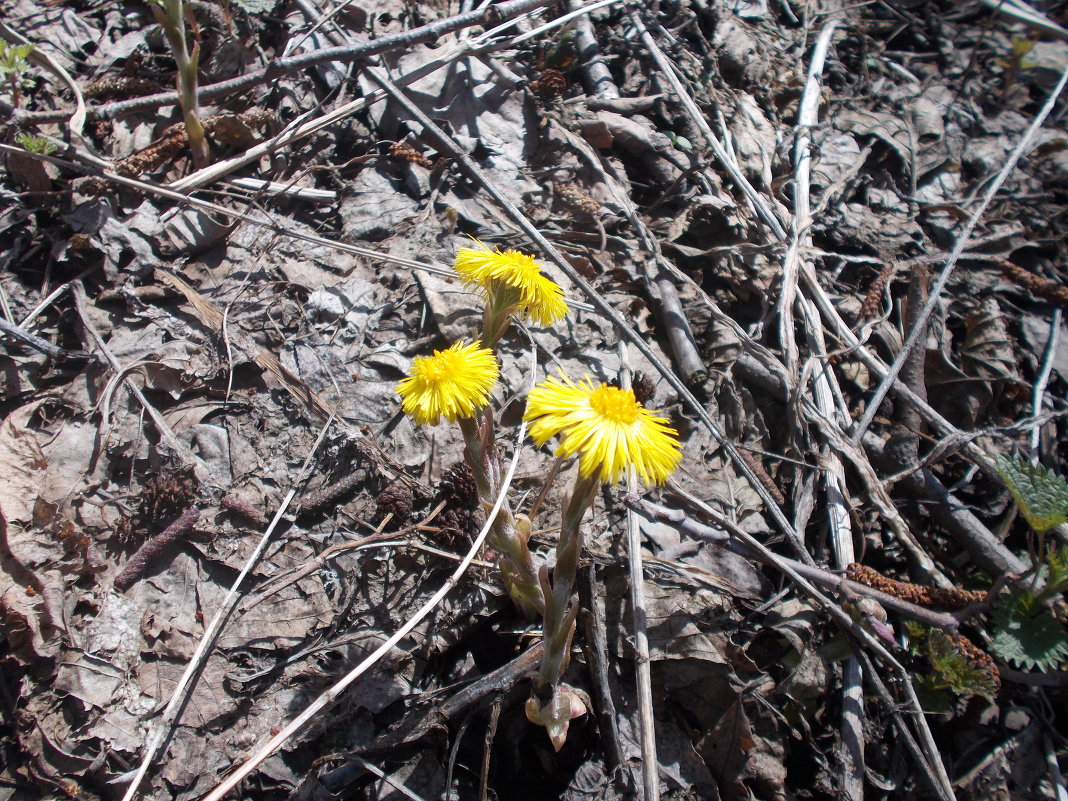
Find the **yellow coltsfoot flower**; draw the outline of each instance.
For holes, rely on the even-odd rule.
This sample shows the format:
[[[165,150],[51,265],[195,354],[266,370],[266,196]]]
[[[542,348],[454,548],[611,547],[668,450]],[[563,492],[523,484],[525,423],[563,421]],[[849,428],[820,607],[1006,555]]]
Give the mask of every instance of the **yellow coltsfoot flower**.
[[[476,248],[461,248],[457,253],[453,269],[469,287],[477,287],[487,302],[492,303],[495,299],[492,295],[498,291],[508,296],[512,305],[528,319],[543,326],[550,326],[564,317],[568,309],[561,287],[543,274],[535,257],[513,250],[491,249],[475,239]]]
[[[498,378],[499,370],[494,353],[477,342],[467,344],[458,342],[444,350],[436,351],[430,357],[416,357],[413,361],[410,376],[398,383],[397,392],[401,396],[403,411],[421,425],[438,425],[442,416],[452,423],[461,418],[470,418],[488,404],[490,393]]]
[[[675,430],[666,425],[667,420],[650,411],[637,401],[632,391],[604,384],[595,385],[588,377],[581,383],[576,383],[562,374],[560,378],[551,377],[534,388],[529,395],[524,419],[531,422],[530,435],[539,446],[558,434],[561,439],[556,455],[563,458],[579,453],[579,473],[585,477],[598,476],[601,482],[615,482],[632,464],[645,483],[663,484],[679,463],[681,454]]]

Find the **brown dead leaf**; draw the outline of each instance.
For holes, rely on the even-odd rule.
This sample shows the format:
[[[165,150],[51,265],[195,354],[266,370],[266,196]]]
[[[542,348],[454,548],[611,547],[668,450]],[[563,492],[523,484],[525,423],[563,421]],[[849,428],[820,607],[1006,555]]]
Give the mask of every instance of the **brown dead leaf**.
[[[1005,322],[1005,318],[995,297],[987,297],[982,301],[978,310],[966,318],[967,332],[961,353],[965,369],[972,374],[989,379],[1022,384],[1016,358],[1016,344],[1009,334]]]
[[[32,513],[39,489],[47,474],[48,464],[36,435],[27,425],[42,403],[38,402],[21,407],[6,418],[0,426],[0,510],[9,522],[28,522],[32,520]]]
[[[743,782],[750,751],[754,744],[752,728],[742,703],[741,695],[728,708],[713,729],[699,742],[698,749],[718,783],[724,799],[748,798]]]

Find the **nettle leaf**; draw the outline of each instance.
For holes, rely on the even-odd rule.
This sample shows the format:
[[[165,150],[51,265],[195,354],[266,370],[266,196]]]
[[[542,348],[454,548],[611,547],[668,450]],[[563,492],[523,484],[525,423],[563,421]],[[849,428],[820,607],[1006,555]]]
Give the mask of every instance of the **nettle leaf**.
[[[1064,478],[1040,465],[1034,464],[1018,456],[1014,457],[996,456],[994,462],[1001,476],[1024,517],[1035,531],[1041,532],[1068,521],[1068,485]]]
[[[980,695],[992,701],[997,693],[997,688],[989,673],[970,662],[953,644],[942,630],[931,628],[927,635],[927,657],[942,686],[963,697]]]
[[[1046,577],[1047,587],[1047,592],[1061,592],[1068,589],[1068,544],[1057,550],[1052,550],[1048,553],[1047,560],[1048,569]]]
[[[995,609],[992,620],[995,632],[989,646],[991,651],[1003,659],[1023,669],[1037,669],[1041,671],[1056,669],[1068,656],[1068,634],[1053,616],[1036,604],[1034,596],[1025,591],[1010,594],[999,601]]]
[[[979,695],[991,700],[997,695],[997,687],[989,672],[971,662],[941,630],[929,627],[914,621],[906,621],[905,626],[909,635],[909,650],[912,655],[925,657],[932,670],[925,675],[916,677],[917,689],[923,691],[923,706],[926,711],[948,711],[951,706],[947,691],[964,698]]]

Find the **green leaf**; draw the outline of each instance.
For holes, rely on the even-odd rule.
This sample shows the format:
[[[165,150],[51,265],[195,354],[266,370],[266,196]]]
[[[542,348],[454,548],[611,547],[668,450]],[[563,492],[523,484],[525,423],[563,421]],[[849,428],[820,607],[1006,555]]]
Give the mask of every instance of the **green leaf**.
[[[1048,572],[1045,578],[1047,583],[1045,589],[1046,593],[1058,593],[1068,589],[1068,544],[1057,550],[1050,550],[1047,557]]]
[[[29,152],[38,153],[48,155],[56,151],[56,146],[51,142],[41,137],[25,132],[20,132],[16,137],[16,143]]]
[[[36,46],[32,44],[10,45],[0,40],[0,74],[5,76],[18,75],[28,69],[29,65],[27,58]]]
[[[932,669],[924,675],[918,675],[915,682],[925,711],[949,712],[951,699],[945,691],[964,698],[979,695],[991,700],[997,695],[997,687],[991,674],[968,659],[943,631],[912,621],[906,621],[905,626],[909,635],[909,651],[913,656],[924,656]]]
[[[938,676],[931,674],[918,675],[913,678],[913,684],[923,711],[932,714],[947,714],[953,712],[953,699]]]
[[[1057,525],[1068,521],[1068,485],[1064,478],[1040,465],[1034,464],[1020,457],[997,456],[994,461],[1001,476],[1024,517],[1036,532],[1043,532]]]
[[[1052,615],[1036,603],[1033,595],[1026,591],[1017,591],[1002,598],[995,608],[992,620],[995,632],[989,646],[991,651],[1003,659],[1023,669],[1036,669],[1046,671],[1058,668],[1068,655],[1068,634]]]
[[[931,628],[928,633],[927,642],[927,655],[934,671],[941,679],[944,686],[957,695],[964,697],[979,695],[991,700],[997,695],[997,688],[989,673],[976,666],[961,653],[941,630]]]

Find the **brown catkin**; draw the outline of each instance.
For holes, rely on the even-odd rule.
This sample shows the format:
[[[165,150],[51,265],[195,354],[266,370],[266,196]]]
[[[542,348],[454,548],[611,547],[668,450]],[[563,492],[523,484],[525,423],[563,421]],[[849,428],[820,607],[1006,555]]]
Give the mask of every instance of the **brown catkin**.
[[[743,448],[738,448],[738,453],[742,460],[746,463],[756,476],[760,482],[773,498],[779,506],[785,505],[785,499],[775,482],[765,470],[759,459],[753,454]]]
[[[574,214],[595,217],[601,212],[601,205],[582,189],[573,184],[554,181],[552,185],[555,196]]]
[[[323,486],[302,496],[297,505],[296,512],[299,517],[314,515],[324,511],[355,491],[359,485],[366,481],[366,477],[362,472],[354,471],[338,481]]]
[[[852,562],[847,568],[846,575],[848,579],[917,605],[950,610],[959,610],[986,599],[986,594],[982,592],[970,591],[959,589],[948,589],[929,587],[899,581],[885,577],[872,568]]]
[[[1068,306],[1068,287],[1038,276],[1006,260],[999,260],[997,265],[1002,274],[1009,280],[1026,289],[1039,298],[1061,306]]]
[[[115,578],[114,585],[117,590],[124,591],[138,581],[144,574],[149,564],[158,557],[171,550],[173,545],[182,537],[188,533],[199,518],[201,512],[195,506],[191,506],[161,532],[147,540],[131,557],[124,568]]]
[[[268,521],[265,516],[261,512],[245,502],[233,496],[225,496],[220,500],[220,505],[226,509],[252,522],[261,527],[266,526]]]
[[[885,264],[868,289],[859,314],[859,320],[863,322],[875,318],[880,310],[887,284],[898,266],[892,262]]]
[[[434,164],[432,160],[419,152],[411,144],[404,142],[394,142],[390,148],[390,156],[397,160],[417,164],[431,170]]]
[[[156,93],[163,90],[163,85],[152,79],[130,76],[114,76],[95,81],[86,87],[83,92],[85,98],[97,100],[121,100]]]

